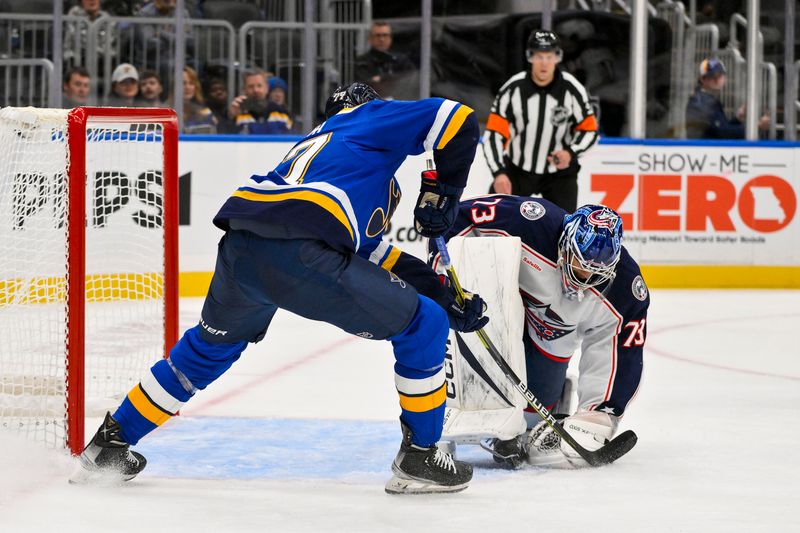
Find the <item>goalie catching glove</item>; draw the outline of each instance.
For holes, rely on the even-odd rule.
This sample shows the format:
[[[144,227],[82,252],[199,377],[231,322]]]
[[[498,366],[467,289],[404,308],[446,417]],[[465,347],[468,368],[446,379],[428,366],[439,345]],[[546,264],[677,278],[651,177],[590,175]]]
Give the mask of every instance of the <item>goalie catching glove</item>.
[[[416,206],[414,210],[415,228],[420,235],[430,238],[438,237],[446,232],[455,222],[458,211],[459,199],[463,189],[458,187],[449,186],[438,181],[437,170],[427,170],[422,172],[422,184]]]
[[[440,281],[444,286],[446,290],[444,296],[437,301],[447,312],[451,329],[460,332],[466,333],[475,331],[484,327],[489,321],[489,317],[483,315],[486,309],[486,305],[482,298],[477,294],[464,290],[465,298],[463,306],[457,301],[455,288],[446,276],[440,276]]]

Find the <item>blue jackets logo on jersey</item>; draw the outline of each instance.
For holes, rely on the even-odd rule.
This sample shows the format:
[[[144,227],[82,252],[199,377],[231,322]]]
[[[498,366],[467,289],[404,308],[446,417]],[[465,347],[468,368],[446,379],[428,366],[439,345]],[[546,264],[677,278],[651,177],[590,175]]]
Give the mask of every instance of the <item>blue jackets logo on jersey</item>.
[[[552,341],[565,336],[575,331],[575,325],[566,325],[559,315],[552,310],[550,304],[546,304],[528,294],[523,294],[523,301],[525,305],[528,324],[532,326],[538,338],[543,341]],[[544,311],[544,318],[537,315],[532,309]]]

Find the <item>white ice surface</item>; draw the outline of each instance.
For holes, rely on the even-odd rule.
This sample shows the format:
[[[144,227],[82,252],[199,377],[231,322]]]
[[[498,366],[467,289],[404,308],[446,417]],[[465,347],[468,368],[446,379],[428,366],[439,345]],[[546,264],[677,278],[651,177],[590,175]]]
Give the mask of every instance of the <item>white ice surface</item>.
[[[58,453],[0,433],[0,532],[285,531],[372,531],[695,532],[800,532],[797,503],[800,498],[800,349],[796,338],[800,324],[800,291],[654,291],[649,318],[644,380],[620,428],[636,430],[640,441],[630,453],[609,467],[576,471],[533,469],[511,472],[494,469],[490,458],[474,449],[459,449],[459,455],[477,460],[476,478],[464,493],[431,497],[390,497],[382,491],[399,438],[390,344],[349,337],[332,328],[279,312],[264,343],[250,347],[229,372],[188,404],[180,416],[152,434],[139,445],[151,462],[141,477],[122,487],[76,487],[65,483],[73,461]],[[201,300],[182,300],[181,321],[188,327],[196,318]],[[99,421],[90,420],[87,431],[91,432]]]

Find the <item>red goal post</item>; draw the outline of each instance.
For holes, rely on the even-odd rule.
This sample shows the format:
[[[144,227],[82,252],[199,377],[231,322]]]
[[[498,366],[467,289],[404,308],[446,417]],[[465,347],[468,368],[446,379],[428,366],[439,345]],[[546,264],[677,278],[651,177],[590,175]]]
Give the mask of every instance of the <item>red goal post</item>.
[[[0,424],[78,454],[84,446],[84,421],[87,416],[98,416],[118,403],[158,356],[166,356],[178,337],[178,127],[175,113],[168,109],[79,107],[70,111],[23,108],[0,109],[0,141],[9,155],[0,165],[0,212],[0,252],[0,329],[13,322],[15,330],[0,347]]]

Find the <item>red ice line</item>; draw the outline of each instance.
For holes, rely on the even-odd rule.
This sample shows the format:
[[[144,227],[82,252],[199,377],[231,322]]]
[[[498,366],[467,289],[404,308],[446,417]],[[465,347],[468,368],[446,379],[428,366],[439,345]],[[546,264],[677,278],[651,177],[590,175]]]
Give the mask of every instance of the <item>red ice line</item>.
[[[355,341],[356,337],[348,337],[318,349],[297,360],[287,364],[266,374],[257,376],[237,389],[221,395],[200,405],[191,411],[194,416],[202,416],[202,412],[212,407],[225,402],[244,393],[254,387],[319,358],[345,345]],[[800,376],[794,376],[737,368],[718,364],[699,361],[679,356],[652,346],[652,344],[647,344],[646,351],[662,357],[700,366],[753,375],[796,381],[800,381]],[[784,315],[725,318],[667,326],[650,332],[650,335],[657,335],[668,331],[725,322],[745,320],[783,318],[800,315]]]
[[[191,410],[192,416],[202,416],[203,412],[212,407],[225,402],[246,392],[252,388],[285,373],[319,358],[345,345],[358,340],[358,337],[348,337],[317,349],[294,361],[267,373],[255,377],[235,390],[228,392],[206,402],[201,404],[196,408]]]
[[[790,380],[793,381],[800,381],[800,376],[795,376],[771,373],[733,367],[718,364],[699,361],[680,356],[654,347],[650,343],[645,347],[645,351],[662,357],[700,366],[759,376]],[[796,314],[769,315],[744,317],[723,318],[666,326],[655,331],[650,332],[650,335],[663,333],[668,331],[680,329],[686,329],[691,327],[702,326],[718,323],[727,323],[734,321],[783,318],[800,316]]]

